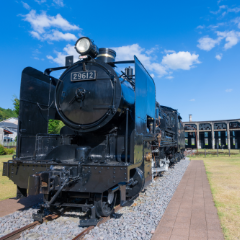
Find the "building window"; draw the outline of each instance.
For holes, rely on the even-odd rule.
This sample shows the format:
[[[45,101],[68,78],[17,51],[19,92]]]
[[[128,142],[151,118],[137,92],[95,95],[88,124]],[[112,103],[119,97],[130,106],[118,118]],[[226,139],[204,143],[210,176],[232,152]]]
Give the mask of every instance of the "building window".
[[[226,137],[226,145],[228,145],[228,141]]]
[[[195,137],[195,132],[191,132],[190,135],[193,137]]]
[[[188,138],[188,132],[185,132],[185,138]]]
[[[205,138],[205,145],[208,145],[208,138]]]
[[[232,131],[233,135],[234,137],[235,135],[235,131]]]
[[[219,145],[221,145],[221,139],[219,139]]]
[[[185,138],[185,145],[188,145],[188,138]]]
[[[221,133],[222,132],[218,131],[218,137],[221,137]]]
[[[227,131],[225,131],[225,135],[227,138]]]
[[[191,140],[191,145],[195,145],[195,139],[193,137]]]
[[[208,138],[208,132],[204,132],[204,137],[207,138]]]
[[[235,138],[233,138],[233,145],[235,145]]]

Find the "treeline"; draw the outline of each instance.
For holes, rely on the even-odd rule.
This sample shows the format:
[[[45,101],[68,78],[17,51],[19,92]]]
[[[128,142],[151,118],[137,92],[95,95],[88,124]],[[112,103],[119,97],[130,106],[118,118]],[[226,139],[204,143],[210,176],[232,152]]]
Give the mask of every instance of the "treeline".
[[[2,121],[9,118],[13,117],[17,118],[18,116],[15,111],[16,110],[8,109],[10,108],[6,109],[0,107],[0,121]]]

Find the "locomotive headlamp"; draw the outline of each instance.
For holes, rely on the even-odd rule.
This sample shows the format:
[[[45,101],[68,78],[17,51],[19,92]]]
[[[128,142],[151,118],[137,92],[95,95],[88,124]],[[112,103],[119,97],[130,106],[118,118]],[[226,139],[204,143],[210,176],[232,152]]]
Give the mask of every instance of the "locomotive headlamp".
[[[78,53],[80,53],[82,55],[88,55],[92,57],[93,58],[94,58],[98,55],[99,51],[97,46],[88,38],[87,37],[83,37],[79,39],[78,39],[75,45],[75,47]]]

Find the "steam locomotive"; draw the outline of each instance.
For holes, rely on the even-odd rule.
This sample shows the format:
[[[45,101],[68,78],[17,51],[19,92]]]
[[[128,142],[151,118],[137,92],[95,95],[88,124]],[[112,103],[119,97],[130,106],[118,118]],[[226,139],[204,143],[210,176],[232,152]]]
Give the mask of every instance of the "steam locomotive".
[[[82,37],[76,42],[75,49],[80,54],[79,61],[73,63],[73,56],[66,57],[66,66],[46,69],[43,73],[30,67],[25,68],[22,73],[20,96],[20,107],[17,146],[16,156],[3,164],[3,176],[8,176],[17,186],[23,196],[40,194],[44,195],[44,203],[38,213],[33,215],[34,220],[42,221],[44,208],[60,212],[66,207],[76,207],[90,214],[90,219],[81,221],[81,226],[96,225],[100,216],[108,216],[112,213],[115,205],[119,203],[123,206],[130,204],[147,185],[151,183],[153,176],[167,169],[170,164],[183,158],[183,152],[185,147],[183,126],[180,115],[176,109],[160,105],[156,100],[155,82],[135,55],[134,60],[124,61],[115,61],[116,52],[108,48],[98,48],[88,37]],[[61,130],[60,134],[48,134],[48,123],[50,119],[61,120],[65,125]],[[65,69],[59,79],[52,77],[50,72]],[[120,64],[134,65],[118,73],[116,69]]]

